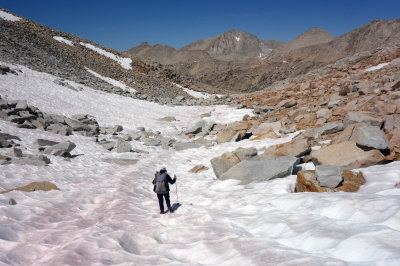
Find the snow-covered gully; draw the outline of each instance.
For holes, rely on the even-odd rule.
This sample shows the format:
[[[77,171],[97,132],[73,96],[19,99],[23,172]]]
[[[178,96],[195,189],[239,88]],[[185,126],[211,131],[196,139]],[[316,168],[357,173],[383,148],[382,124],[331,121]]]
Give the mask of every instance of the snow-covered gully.
[[[282,139],[255,141],[244,141],[181,151],[162,149],[158,147],[146,147],[132,140],[132,145],[149,152],[120,154],[108,152],[90,138],[79,135],[63,136],[46,131],[18,128],[12,123],[0,120],[1,132],[18,136],[26,154],[35,152],[34,140],[41,138],[57,141],[70,140],[77,145],[70,160],[50,155],[52,163],[47,166],[11,165],[0,165],[0,189],[4,190],[36,181],[46,180],[55,183],[61,190],[26,192],[15,191],[0,195],[0,265],[95,265],[110,264],[133,265],[346,265],[398,265],[400,258],[400,191],[394,187],[400,182],[400,162],[361,169],[367,182],[357,193],[293,193],[296,180],[296,176],[243,185],[234,180],[220,180],[216,178],[210,165],[211,158],[239,147],[263,147],[290,140],[290,136]],[[54,83],[56,77],[19,66],[12,66],[22,71],[15,75],[0,76],[0,94],[11,99],[22,99],[46,112],[65,115],[86,113],[95,116],[102,126],[121,124],[127,131],[140,126],[159,131],[164,135],[177,137],[183,129],[191,126],[201,113],[211,112],[211,119],[224,123],[241,119],[250,110],[236,109],[225,106],[203,107],[169,107],[100,92],[69,81],[74,86],[80,86],[81,90],[72,90]],[[170,173],[178,175],[177,185],[181,205],[174,214],[160,215],[151,182],[155,171],[165,163]],[[135,165],[120,165],[104,162],[110,158],[137,159]],[[208,166],[208,170],[196,174],[187,172],[198,163]],[[175,116],[177,121],[170,123],[158,120],[167,115]],[[175,184],[172,188],[171,201],[176,204]],[[10,198],[16,199],[17,205],[7,205]]]

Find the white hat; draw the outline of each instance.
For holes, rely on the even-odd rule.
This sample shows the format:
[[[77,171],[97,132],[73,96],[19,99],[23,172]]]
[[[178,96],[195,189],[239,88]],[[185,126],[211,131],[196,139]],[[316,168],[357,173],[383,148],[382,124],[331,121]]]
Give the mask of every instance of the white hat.
[[[166,166],[161,166],[160,170],[166,170]]]

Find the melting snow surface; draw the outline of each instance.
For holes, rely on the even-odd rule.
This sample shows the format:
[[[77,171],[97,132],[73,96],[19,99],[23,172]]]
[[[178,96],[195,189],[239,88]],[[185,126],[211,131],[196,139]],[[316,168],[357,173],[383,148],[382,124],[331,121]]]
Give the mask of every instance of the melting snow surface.
[[[181,89],[190,95],[195,98],[202,98],[206,99],[210,97],[212,95],[204,92],[200,92],[192,90],[189,89],[184,87],[181,85],[174,83],[172,84]],[[221,95],[217,95],[218,97],[223,96]]]
[[[112,85],[123,89],[131,92],[135,92],[136,90],[127,86],[123,83],[121,82],[108,77],[105,77],[92,70],[88,69],[90,68],[85,67],[86,70],[93,75],[107,82]]]
[[[240,37],[235,36],[236,41],[239,42],[240,41]]]
[[[381,64],[367,68],[366,70],[365,68],[365,72],[369,72],[371,71],[378,70],[390,64],[391,63],[381,63]]]
[[[13,15],[7,12],[0,10],[0,18],[5,19],[3,20],[13,21],[17,21],[21,20],[21,18]]]
[[[133,68],[131,66],[132,60],[131,58],[124,58],[119,56],[100,48],[88,43],[80,42],[80,44],[98,53],[118,62],[122,67],[129,70]]]
[[[18,128],[12,123],[0,120],[0,132],[20,136],[24,154],[37,153],[37,147],[32,143],[38,138],[62,141],[70,140],[78,145],[72,152],[76,157],[69,160],[49,155],[52,163],[45,167],[22,165],[0,165],[0,191],[36,181],[49,180],[59,187],[59,191],[12,192],[0,195],[0,263],[7,265],[89,265],[113,264],[162,265],[332,265],[400,265],[400,189],[394,187],[400,182],[400,162],[361,169],[367,180],[358,193],[293,193],[296,181],[296,176],[240,186],[236,180],[217,180],[210,164],[211,158],[240,147],[255,147],[259,149],[290,140],[292,135],[281,139],[227,143],[211,147],[178,151],[144,146],[133,140],[131,145],[146,150],[148,154],[127,153],[121,154],[109,152],[89,138],[77,134],[67,137],[43,131]],[[238,120],[251,110],[233,109],[226,106],[202,107],[170,107],[101,92],[81,85],[83,90],[75,91],[53,83],[56,77],[19,66],[10,66],[23,71],[17,75],[9,74],[0,76],[0,94],[11,99],[24,99],[46,112],[67,115],[82,113],[94,115],[102,126],[120,124],[126,129],[144,126],[149,129],[162,131],[163,135],[177,136],[186,127],[192,126],[202,112],[211,111],[213,120],[225,123]],[[178,176],[177,186],[171,186],[171,202],[182,204],[174,214],[160,215],[156,196],[152,191],[152,180],[156,169],[163,164],[167,166],[169,172]],[[137,164],[124,166],[103,162],[111,158],[138,159]],[[195,174],[187,171],[199,163],[208,166],[208,170]],[[160,121],[160,117],[174,115],[178,120],[171,123]],[[17,205],[7,205],[10,198],[16,199]],[[304,169],[313,169],[313,164],[306,164]]]
[[[64,43],[70,46],[74,46],[73,45],[72,41],[69,40],[63,37],[59,36],[54,36],[53,38],[58,41],[62,43]]]

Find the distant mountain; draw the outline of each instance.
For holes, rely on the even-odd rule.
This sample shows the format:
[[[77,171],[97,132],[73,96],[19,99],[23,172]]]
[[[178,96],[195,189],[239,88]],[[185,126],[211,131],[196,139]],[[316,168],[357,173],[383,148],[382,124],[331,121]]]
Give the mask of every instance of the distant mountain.
[[[327,43],[331,41],[335,38],[333,35],[326,31],[322,29],[318,28],[312,28],[303,33],[285,45],[284,44],[284,49],[288,50],[292,50],[297,49],[304,47],[309,46],[325,43]]]
[[[198,50],[207,52],[212,57],[217,59],[232,60],[249,57],[256,57],[262,54],[267,54],[271,52],[271,49],[278,47],[280,42],[266,42],[259,39],[254,35],[238,30],[233,29],[229,31],[211,38],[197,41],[186,46],[181,49],[183,51],[196,51]]]

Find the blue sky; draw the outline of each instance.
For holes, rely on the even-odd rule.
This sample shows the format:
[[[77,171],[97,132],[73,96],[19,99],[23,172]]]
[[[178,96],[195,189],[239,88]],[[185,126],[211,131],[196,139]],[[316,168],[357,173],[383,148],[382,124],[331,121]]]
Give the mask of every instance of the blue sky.
[[[375,19],[386,19],[400,18],[400,1],[388,0],[338,1],[289,1],[285,0],[277,1],[264,1],[248,0],[236,1],[216,0],[212,1],[182,0],[146,1],[110,0],[106,1],[100,0],[58,0],[41,0],[37,1],[29,0],[22,1],[16,0],[0,0],[0,6],[25,17],[50,27],[86,38],[105,46],[124,51],[145,41],[153,45],[158,43],[180,48],[199,39],[209,38],[234,28],[256,35],[259,39],[268,40],[289,41],[305,31],[313,27],[319,27],[328,31],[333,35],[338,36],[363,25]]]

